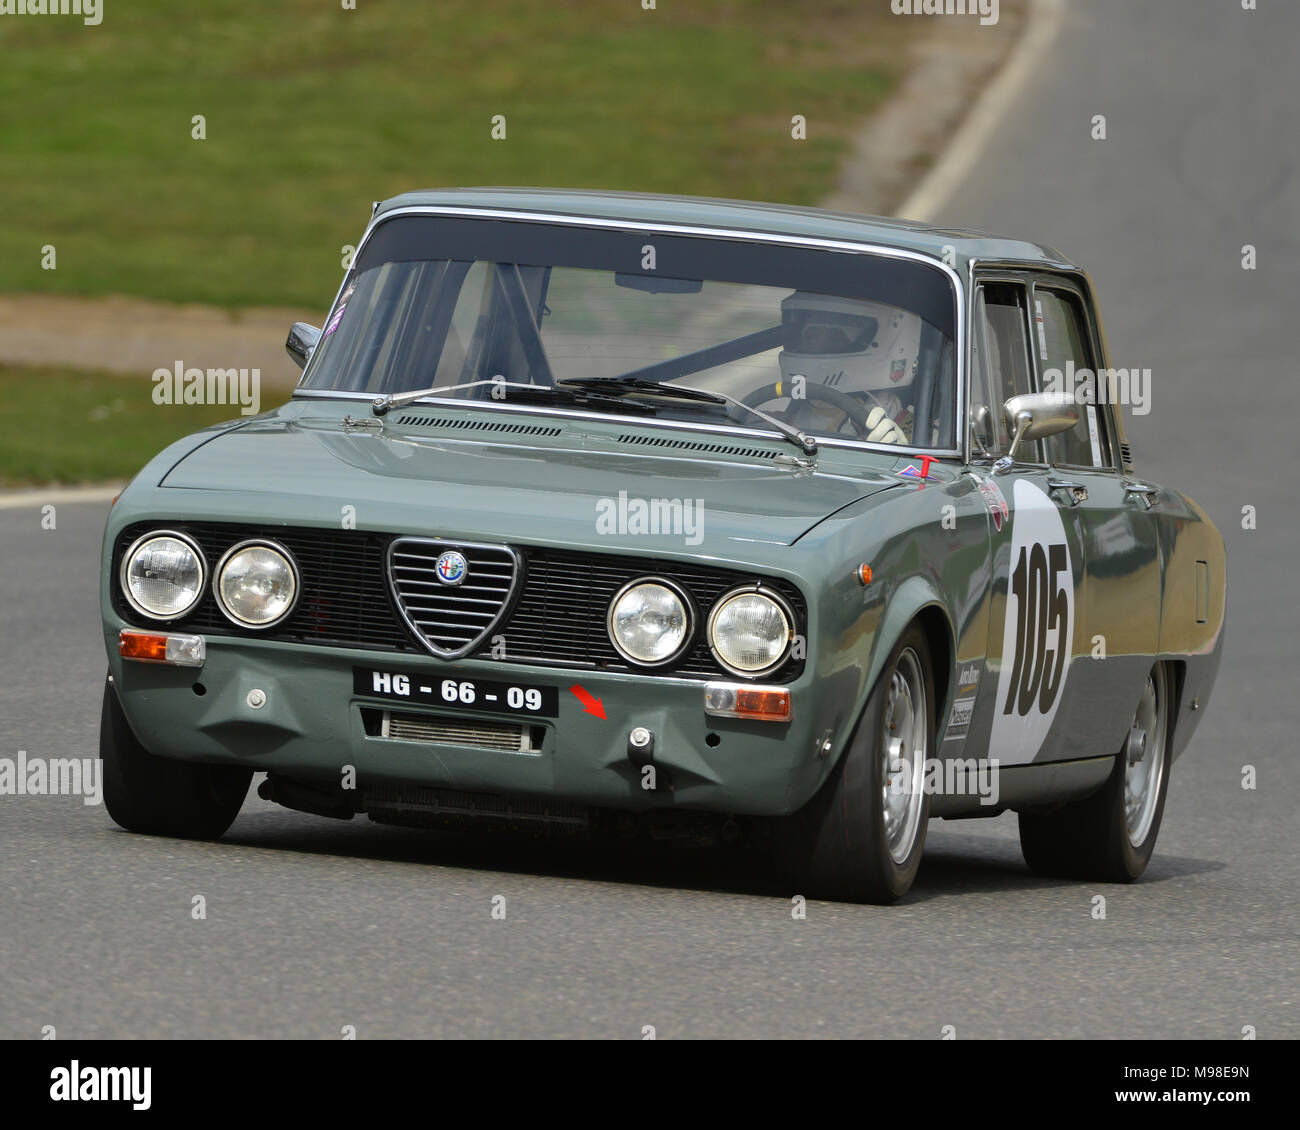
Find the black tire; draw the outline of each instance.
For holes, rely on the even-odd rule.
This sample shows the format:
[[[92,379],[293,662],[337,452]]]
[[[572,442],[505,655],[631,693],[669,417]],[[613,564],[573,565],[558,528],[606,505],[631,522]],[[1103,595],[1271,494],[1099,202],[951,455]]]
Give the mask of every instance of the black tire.
[[[916,657],[926,699],[921,710],[927,743],[920,761],[933,756],[936,732],[934,682],[926,638],[919,625],[913,623],[896,644],[869,699],[847,749],[825,784],[805,807],[780,824],[778,843],[800,893],[813,897],[879,904],[892,903],[908,892],[916,876],[923,852],[931,798],[920,788],[919,819],[909,851],[898,861],[889,850],[883,801],[889,750],[884,739],[886,711],[892,681],[906,653]],[[907,846],[905,836],[899,850]]]
[[[1129,746],[1127,738],[1120,750],[1106,784],[1094,794],[1047,812],[1020,812],[1019,831],[1023,856],[1032,871],[1048,876],[1120,883],[1132,882],[1141,876],[1149,863],[1160,828],[1170,777],[1171,759],[1172,681],[1165,665],[1157,664],[1148,678],[1156,693],[1162,723],[1157,754],[1161,760],[1161,775],[1150,826],[1140,843],[1135,844],[1130,837],[1126,809],[1126,780]]]
[[[100,753],[102,760],[104,802],[111,819],[128,831],[193,839],[214,839],[222,836],[240,811],[253,771],[237,766],[212,766],[157,757],[146,750],[131,731],[112,684],[106,681],[101,712]]]

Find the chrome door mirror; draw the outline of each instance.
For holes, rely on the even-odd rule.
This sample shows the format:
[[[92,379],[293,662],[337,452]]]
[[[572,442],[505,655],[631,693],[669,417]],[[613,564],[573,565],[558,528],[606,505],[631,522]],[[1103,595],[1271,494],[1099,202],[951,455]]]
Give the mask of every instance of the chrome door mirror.
[[[989,455],[995,443],[995,438],[992,415],[988,406],[984,404],[976,405],[971,414],[971,434],[974,444],[979,450],[981,454]]]
[[[1013,438],[1009,451],[997,465],[998,470],[1006,470],[1013,464],[1022,442],[1046,438],[1071,429],[1079,422],[1078,404],[1074,398],[1064,393],[1028,393],[1009,398],[1004,405],[1004,414]]]
[[[285,344],[286,351],[300,369],[304,369],[321,337],[321,329],[298,321],[291,328]]]

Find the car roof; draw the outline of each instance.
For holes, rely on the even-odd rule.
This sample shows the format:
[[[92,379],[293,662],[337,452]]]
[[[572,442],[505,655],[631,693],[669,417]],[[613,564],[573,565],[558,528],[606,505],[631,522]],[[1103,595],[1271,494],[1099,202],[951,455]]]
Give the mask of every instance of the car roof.
[[[667,224],[756,232],[799,238],[862,242],[911,251],[942,260],[948,247],[951,265],[967,267],[971,260],[1024,262],[1059,269],[1075,269],[1054,248],[960,228],[937,227],[918,222],[781,204],[643,193],[515,187],[469,187],[408,192],[384,201],[376,207],[375,217],[403,208],[467,208],[503,211],[526,211],[558,216],[624,221],[634,224]]]

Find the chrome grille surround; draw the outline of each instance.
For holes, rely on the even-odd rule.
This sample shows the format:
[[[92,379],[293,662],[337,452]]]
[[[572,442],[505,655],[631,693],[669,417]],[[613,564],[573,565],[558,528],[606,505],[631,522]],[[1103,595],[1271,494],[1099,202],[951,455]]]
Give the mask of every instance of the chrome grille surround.
[[[478,647],[501,622],[513,603],[523,569],[520,557],[512,547],[499,544],[450,541],[445,539],[401,537],[389,543],[386,558],[386,573],[395,608],[415,637],[431,654],[446,660],[462,658]],[[464,555],[469,566],[463,580],[453,585],[445,584],[437,577],[436,562],[441,554],[452,550]]]

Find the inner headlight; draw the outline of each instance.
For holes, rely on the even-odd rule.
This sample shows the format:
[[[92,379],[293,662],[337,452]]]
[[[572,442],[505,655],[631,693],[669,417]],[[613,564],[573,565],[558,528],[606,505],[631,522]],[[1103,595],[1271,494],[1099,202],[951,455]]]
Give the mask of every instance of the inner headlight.
[[[206,577],[206,563],[197,545],[186,536],[170,531],[156,531],[139,538],[123,557],[119,580],[126,599],[137,611],[153,619],[168,620],[179,618],[192,609],[201,597]]]
[[[720,663],[735,674],[758,675],[774,669],[785,658],[793,635],[794,617],[784,601],[765,591],[746,589],[726,594],[713,609],[708,624],[709,643]]]
[[[647,578],[632,582],[619,591],[611,601],[608,617],[608,631],[615,648],[627,659],[640,665],[658,665],[666,663],[677,657],[688,643],[692,626],[691,612],[685,594],[674,585],[660,578]]]
[[[269,627],[283,619],[292,610],[298,594],[297,570],[287,550],[271,542],[249,542],[237,545],[227,552],[218,566],[214,588],[220,607],[229,618],[241,626],[257,628]]]

